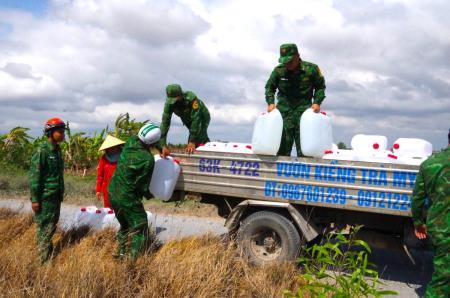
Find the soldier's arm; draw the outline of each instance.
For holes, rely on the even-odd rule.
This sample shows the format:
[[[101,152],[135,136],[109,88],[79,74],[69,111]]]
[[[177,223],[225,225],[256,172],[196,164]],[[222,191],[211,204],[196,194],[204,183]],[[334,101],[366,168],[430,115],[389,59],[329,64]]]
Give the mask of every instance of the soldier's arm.
[[[43,174],[42,172],[44,167],[45,153],[39,148],[33,155],[31,159],[29,177],[31,200],[32,203],[40,203],[42,194],[43,186]]]
[[[316,66],[312,78],[313,86],[314,90],[313,103],[316,104],[321,104],[325,98],[325,88],[326,90],[325,80],[318,66]]]
[[[160,128],[161,132],[161,138],[159,143],[161,147],[167,146],[167,136],[170,126],[173,110],[172,106],[168,103],[166,102],[163,113],[162,120]]]
[[[265,86],[265,98],[268,105],[276,103],[275,102],[275,96],[278,86],[280,77],[277,71],[273,70]]]
[[[189,142],[198,143],[200,140],[202,131],[202,127],[207,123],[203,123],[203,119],[202,115],[205,113],[209,113],[206,108],[202,101],[196,98],[191,103],[192,107],[191,112],[191,123],[189,131],[189,139],[188,137]]]
[[[424,180],[423,175],[423,168],[421,167],[417,176],[416,179],[413,192],[411,199],[411,206],[412,216],[413,222],[415,227],[417,227],[424,224],[423,211],[425,201],[427,194],[425,188]]]

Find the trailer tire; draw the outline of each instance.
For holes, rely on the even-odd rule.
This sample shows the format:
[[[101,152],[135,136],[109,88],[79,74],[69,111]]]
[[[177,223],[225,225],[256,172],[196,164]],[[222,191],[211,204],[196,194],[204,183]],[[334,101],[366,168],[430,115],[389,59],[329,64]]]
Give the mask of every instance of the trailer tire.
[[[241,224],[237,234],[237,242],[243,256],[251,263],[258,266],[270,263],[296,260],[298,256],[301,246],[301,239],[299,234],[293,223],[283,215],[269,211],[258,211],[247,217]]]

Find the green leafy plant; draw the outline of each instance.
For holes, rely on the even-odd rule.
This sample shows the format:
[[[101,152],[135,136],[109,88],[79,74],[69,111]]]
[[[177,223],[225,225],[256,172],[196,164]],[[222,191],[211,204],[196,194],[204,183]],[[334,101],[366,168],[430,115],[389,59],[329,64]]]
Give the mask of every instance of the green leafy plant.
[[[341,233],[327,235],[322,242],[306,249],[304,255],[297,260],[305,272],[299,276],[298,281],[301,285],[296,293],[288,290],[284,291],[285,297],[365,297],[369,296],[378,297],[386,295],[396,295],[398,292],[380,289],[383,284],[379,279],[378,273],[374,268],[376,266],[368,261],[368,257],[371,252],[369,245],[364,241],[356,239],[356,235],[362,226],[355,226],[347,237]]]
[[[98,151],[107,134],[111,134],[125,141],[132,135],[137,135],[139,129],[149,121],[140,122],[130,118],[129,112],[119,115],[116,119],[113,131],[109,131],[107,127],[99,132],[88,134],[84,132],[73,132],[68,121],[65,141],[61,143],[61,148],[65,164],[65,168],[74,174],[85,176],[89,170],[95,169],[97,165],[98,160],[102,153]],[[18,169],[25,170],[29,169],[31,157],[36,148],[43,142],[47,140],[46,136],[34,138],[28,134],[29,128],[19,126],[12,129],[7,133],[0,136],[0,167],[11,170]],[[184,148],[185,144],[181,145],[170,145],[170,149],[177,148]]]
[[[340,149],[348,149],[347,145],[343,142],[338,142],[337,146],[339,150]]]
[[[125,114],[120,114],[117,118],[115,122],[114,135],[119,138],[125,141],[131,136],[133,135],[137,135],[138,132],[140,128],[148,122],[148,121],[139,122],[134,119],[130,119],[130,117],[129,113],[123,113]]]
[[[22,127],[18,126],[10,130],[10,132],[4,135],[0,135],[0,162],[3,164],[9,164],[16,163],[18,167],[26,168],[29,164],[30,156],[33,147],[32,142],[33,138],[28,135],[29,128]]]
[[[100,133],[94,132],[93,137],[88,136],[83,132],[72,134],[69,123],[67,123],[66,140],[61,146],[65,161],[65,166],[77,173],[81,173],[85,174],[86,170],[96,166],[98,159],[101,154],[98,150],[106,134],[107,128],[103,129]]]

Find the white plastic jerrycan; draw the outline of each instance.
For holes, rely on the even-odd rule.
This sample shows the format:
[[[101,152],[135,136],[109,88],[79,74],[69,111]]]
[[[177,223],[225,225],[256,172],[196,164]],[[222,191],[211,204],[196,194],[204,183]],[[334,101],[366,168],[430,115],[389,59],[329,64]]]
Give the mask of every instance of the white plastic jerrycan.
[[[281,114],[278,109],[274,109],[269,113],[264,113],[257,117],[254,127],[252,139],[252,148],[254,154],[271,155],[276,155],[279,149],[281,143],[281,139],[283,126],[283,120]]]
[[[102,226],[102,228],[115,228],[119,226],[119,223],[117,219],[113,210],[109,208],[102,208],[102,212],[105,212],[106,214],[103,219]]]
[[[160,199],[164,201],[168,201],[172,195],[180,173],[181,168],[178,163],[171,156],[165,159],[160,157],[159,155],[155,155],[155,165],[151,179],[149,190],[155,197]]]
[[[425,140],[416,138],[398,138],[393,145],[393,152],[400,157],[413,157],[424,158],[429,157],[432,153],[432,144]]]
[[[351,144],[352,149],[360,153],[365,153],[369,154],[379,152],[384,152],[387,148],[387,139],[385,136],[377,135],[370,135],[358,134],[352,137]]]
[[[318,157],[318,158],[322,157],[327,150],[331,150],[333,146],[332,133],[332,128],[331,119],[324,112],[316,113],[310,108],[302,114],[300,122],[300,137],[301,147],[302,153],[306,156]]]
[[[92,229],[100,229],[102,225],[103,219],[105,217],[106,213],[101,210],[103,209],[99,209],[95,206],[86,206],[88,207],[83,207],[77,212],[76,217],[76,226],[80,227],[84,226],[88,226]]]

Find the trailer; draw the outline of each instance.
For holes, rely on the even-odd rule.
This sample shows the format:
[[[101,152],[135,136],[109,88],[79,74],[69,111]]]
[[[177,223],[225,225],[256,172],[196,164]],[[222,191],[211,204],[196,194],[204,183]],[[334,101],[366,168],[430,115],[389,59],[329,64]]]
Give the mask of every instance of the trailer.
[[[252,262],[256,264],[295,259],[305,243],[313,241],[320,235],[354,225],[364,225],[364,229],[393,236],[415,246],[412,234],[413,229],[411,217],[411,196],[419,166],[408,165],[308,158],[264,156],[260,155],[197,151],[193,154],[174,153],[174,157],[179,160],[182,170],[176,186],[177,194],[183,196],[187,193],[200,194],[202,202],[216,205],[220,215],[226,218],[226,225],[230,234],[235,236],[245,256]]]

